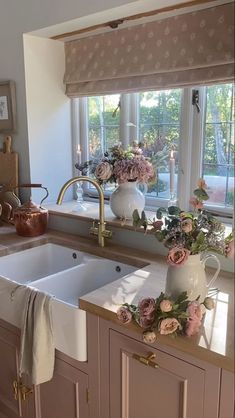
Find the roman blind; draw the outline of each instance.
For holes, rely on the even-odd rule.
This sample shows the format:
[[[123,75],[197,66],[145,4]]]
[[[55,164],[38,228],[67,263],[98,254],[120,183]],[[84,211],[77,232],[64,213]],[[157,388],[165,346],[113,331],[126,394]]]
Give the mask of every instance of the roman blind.
[[[228,3],[222,5],[159,20],[122,29],[117,29],[110,32],[71,41],[65,43],[65,57],[66,61],[64,81],[66,86],[66,94],[70,97],[74,97],[140,91],[189,86],[231,81],[234,77],[234,4]]]

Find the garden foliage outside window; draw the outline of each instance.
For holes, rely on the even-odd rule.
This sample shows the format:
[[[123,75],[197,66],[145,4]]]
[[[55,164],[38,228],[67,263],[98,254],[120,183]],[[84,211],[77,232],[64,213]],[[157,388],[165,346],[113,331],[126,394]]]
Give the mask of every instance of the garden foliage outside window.
[[[183,166],[187,167],[191,177],[190,181],[191,189],[195,186],[198,177],[203,176],[208,184],[210,197],[207,205],[221,212],[232,213],[234,193],[234,84],[223,84],[213,85],[206,87],[198,87],[201,97],[201,110],[199,114],[196,108],[192,110],[192,103],[186,105],[185,96],[191,92],[190,88],[142,92],[119,95],[97,96],[72,100],[82,103],[83,112],[79,111],[80,120],[84,125],[87,135],[77,135],[76,141],[81,143],[83,149],[85,146],[87,159],[99,158],[111,147],[120,140],[125,146],[135,140],[142,143],[144,147],[144,153],[151,158],[156,167],[157,175],[156,181],[149,184],[146,194],[146,201],[148,206],[166,206],[170,196],[169,189],[169,158],[172,151],[176,162],[175,181],[175,189],[179,203],[182,197],[177,191],[182,189],[179,183],[186,180],[182,177]],[[193,141],[198,142],[198,153],[192,152],[190,157],[183,151],[190,143],[193,151]],[[184,125],[186,120],[193,128],[191,136],[185,134]],[[109,185],[106,189],[107,194],[114,187]],[[190,191],[183,188],[184,192],[190,197]],[[84,108],[86,108],[86,118],[84,118]],[[201,129],[193,129],[198,125]],[[199,168],[193,170],[194,165]]]

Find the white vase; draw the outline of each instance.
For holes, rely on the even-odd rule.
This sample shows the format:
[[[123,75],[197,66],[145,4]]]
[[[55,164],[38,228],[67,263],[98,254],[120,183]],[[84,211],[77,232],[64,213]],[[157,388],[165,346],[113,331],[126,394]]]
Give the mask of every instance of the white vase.
[[[144,208],[145,204],[145,197],[141,191],[137,188],[137,182],[127,182],[125,183],[121,183],[115,190],[112,194],[110,198],[110,206],[112,211],[117,218],[126,219],[132,219],[133,210],[137,209],[141,213]]]
[[[207,295],[208,290],[216,280],[220,271],[220,262],[216,256],[211,254],[208,254],[203,257],[199,254],[197,255],[190,255],[185,263],[181,266],[173,266],[169,265],[168,268],[166,280],[166,286],[165,290],[166,294],[173,298],[173,299],[177,298],[180,293],[187,290],[187,295],[189,300],[194,300],[200,297],[199,300],[202,303]],[[216,272],[208,284],[207,281],[205,271],[205,263],[209,258],[213,258],[217,263],[218,266]]]

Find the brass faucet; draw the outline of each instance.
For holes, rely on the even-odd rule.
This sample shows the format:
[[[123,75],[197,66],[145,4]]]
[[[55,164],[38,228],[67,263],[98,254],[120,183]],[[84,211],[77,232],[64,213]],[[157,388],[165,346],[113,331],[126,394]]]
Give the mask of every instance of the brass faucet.
[[[98,192],[99,196],[99,218],[98,227],[95,227],[94,223],[93,225],[90,229],[90,234],[98,236],[98,242],[101,247],[104,247],[104,239],[107,238],[111,238],[112,234],[112,231],[106,230],[105,225],[106,224],[104,218],[104,195],[103,190],[97,181],[85,176],[79,176],[70,179],[63,185],[59,193],[57,200],[57,204],[61,204],[63,200],[64,195],[67,189],[74,183],[86,181],[90,183],[94,186],[95,186]]]

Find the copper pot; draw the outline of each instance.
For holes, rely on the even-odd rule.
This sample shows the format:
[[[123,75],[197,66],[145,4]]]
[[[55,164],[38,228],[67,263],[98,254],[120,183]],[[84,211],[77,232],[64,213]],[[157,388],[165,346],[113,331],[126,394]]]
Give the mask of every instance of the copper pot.
[[[48,197],[48,190],[40,184],[26,184],[19,186],[19,188],[28,187],[33,188],[31,187],[43,188],[46,192],[46,196],[42,200],[38,206],[30,199],[30,201],[25,203],[14,210],[13,215],[13,219],[16,229],[17,234],[21,236],[29,237],[33,237],[41,235],[45,233],[47,228],[48,220],[48,210],[41,206],[42,202]]]

